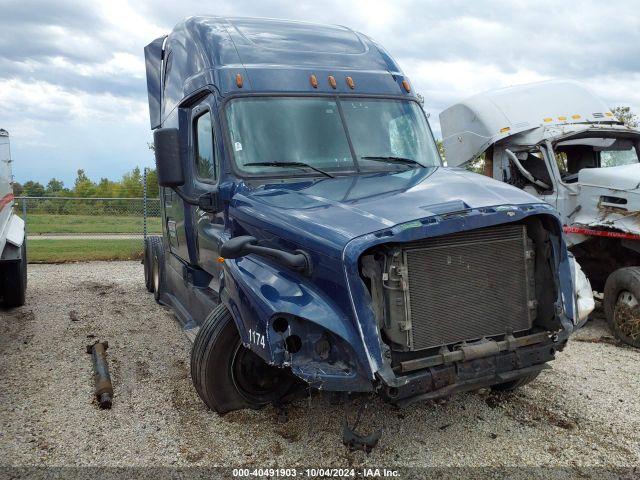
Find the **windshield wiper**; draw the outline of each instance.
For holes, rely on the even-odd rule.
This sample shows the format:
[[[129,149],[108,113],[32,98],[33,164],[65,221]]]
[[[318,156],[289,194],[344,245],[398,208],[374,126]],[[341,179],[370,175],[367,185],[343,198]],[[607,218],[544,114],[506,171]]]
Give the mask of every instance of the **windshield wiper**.
[[[330,178],[335,178],[334,176],[318,168],[308,164],[304,162],[290,162],[268,161],[263,162],[254,162],[245,164],[244,166],[260,166],[287,167],[293,167],[308,168],[313,170],[317,172]]]
[[[421,163],[413,159],[403,157],[393,156],[363,156],[360,158],[367,160],[379,161],[383,161],[391,163],[398,163],[408,165],[413,165],[421,167],[425,167]]]

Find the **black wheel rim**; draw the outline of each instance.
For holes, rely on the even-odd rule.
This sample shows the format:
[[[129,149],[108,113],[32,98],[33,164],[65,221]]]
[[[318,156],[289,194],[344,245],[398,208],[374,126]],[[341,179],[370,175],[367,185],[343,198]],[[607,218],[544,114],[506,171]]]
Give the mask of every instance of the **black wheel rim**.
[[[284,370],[269,365],[256,354],[249,349],[238,343],[233,356],[231,370],[233,383],[240,394],[249,402],[255,404],[261,404],[270,402],[280,397],[286,390],[291,383],[290,378]]]

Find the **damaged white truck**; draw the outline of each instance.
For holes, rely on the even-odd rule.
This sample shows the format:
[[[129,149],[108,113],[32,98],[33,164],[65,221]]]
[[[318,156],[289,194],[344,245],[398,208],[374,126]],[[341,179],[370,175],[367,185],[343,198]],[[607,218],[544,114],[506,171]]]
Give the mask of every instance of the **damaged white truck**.
[[[439,115],[448,166],[462,166],[485,155],[485,175],[518,187],[556,207],[563,221],[567,244],[587,275],[594,290],[604,293],[604,310],[615,337],[628,344],[640,347],[640,130],[623,125],[601,100],[579,84],[565,81],[552,81],[507,88],[479,94],[453,105]]]

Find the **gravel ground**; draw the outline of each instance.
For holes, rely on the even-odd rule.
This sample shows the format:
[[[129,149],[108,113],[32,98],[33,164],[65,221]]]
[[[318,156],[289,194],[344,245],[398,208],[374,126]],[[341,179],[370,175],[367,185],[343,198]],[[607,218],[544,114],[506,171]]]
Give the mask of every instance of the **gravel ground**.
[[[564,466],[579,472],[590,467],[633,467],[640,464],[640,351],[616,343],[601,320],[591,321],[536,381],[513,394],[494,394],[487,391],[457,395],[444,402],[422,403],[400,410],[375,400],[364,415],[365,428],[384,428],[382,440],[370,456],[344,450],[340,434],[343,411],[326,396],[318,395],[290,406],[288,423],[280,423],[271,406],[260,411],[239,411],[221,417],[206,409],[191,386],[189,374],[190,343],[169,311],[157,305],[144,289],[142,267],[138,262],[97,262],[60,265],[30,265],[27,306],[9,312],[0,310],[0,466],[238,466],[275,467],[309,466],[342,467],[371,465],[388,467],[415,466]],[[84,348],[94,339],[109,340],[108,356],[115,390],[113,410],[101,412],[92,401],[92,363]]]

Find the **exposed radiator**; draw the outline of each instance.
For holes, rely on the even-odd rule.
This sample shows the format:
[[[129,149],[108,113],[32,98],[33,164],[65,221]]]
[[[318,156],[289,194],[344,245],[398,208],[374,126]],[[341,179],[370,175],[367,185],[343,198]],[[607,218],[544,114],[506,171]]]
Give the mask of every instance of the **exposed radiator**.
[[[526,227],[522,225],[503,225],[424,240],[404,249],[404,263],[407,269],[407,284],[405,294],[405,303],[410,324],[410,349],[417,350],[511,332],[528,330],[535,316],[535,297],[533,247],[526,234]]]

